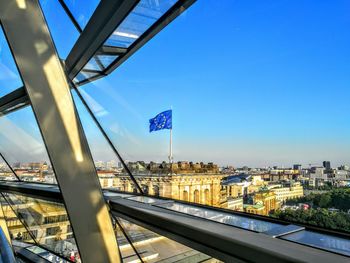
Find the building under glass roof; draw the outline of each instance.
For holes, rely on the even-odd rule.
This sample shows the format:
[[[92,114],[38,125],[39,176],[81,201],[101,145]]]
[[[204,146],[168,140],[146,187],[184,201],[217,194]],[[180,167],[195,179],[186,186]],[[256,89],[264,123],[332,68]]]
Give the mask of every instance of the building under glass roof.
[[[174,171],[184,164],[174,164],[170,155],[169,160],[156,167],[151,163],[130,161],[135,154],[128,144],[133,138],[129,137],[121,141],[119,135],[126,132],[118,126],[118,117],[126,113],[125,107],[132,113],[132,108],[110,89],[118,89],[109,81],[109,76],[118,72],[120,66],[182,14],[197,4],[194,0],[0,0],[0,131],[2,138],[0,149],[0,262],[163,262],[207,262],[350,262],[350,234],[343,232],[255,214],[249,214],[220,207],[220,189],[215,194],[205,190],[194,190],[193,197],[188,195],[188,190],[180,188],[180,182],[195,181],[216,186],[248,182],[248,176],[222,178],[214,164],[185,164],[202,174],[209,174],[205,180],[196,175],[191,176]],[[107,106],[97,98],[96,93],[102,93],[123,107],[111,115]],[[103,164],[98,162],[100,148],[98,143],[114,160]],[[177,186],[171,186],[171,182],[178,182]]]

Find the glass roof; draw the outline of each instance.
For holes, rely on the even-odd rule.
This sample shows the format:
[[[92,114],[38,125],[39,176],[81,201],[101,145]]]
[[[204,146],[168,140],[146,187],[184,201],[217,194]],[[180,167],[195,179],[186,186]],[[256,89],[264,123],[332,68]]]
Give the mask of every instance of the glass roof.
[[[255,219],[242,216],[235,215],[223,212],[222,213],[208,209],[204,208],[196,207],[189,205],[182,204],[174,202],[170,203],[166,203],[157,205],[157,206],[169,209],[175,211],[199,217],[218,222],[250,230],[257,232],[265,232],[279,226],[281,225],[269,222]]]
[[[350,256],[350,240],[332,235],[322,234],[323,233],[318,233],[311,231],[301,231],[281,237],[281,239],[292,241],[303,244],[331,251],[345,255]]]
[[[108,45],[128,48],[132,43],[136,40],[148,29],[178,1],[174,0],[165,0],[161,1],[153,0],[141,0],[140,2],[127,17],[108,39],[105,44]]]

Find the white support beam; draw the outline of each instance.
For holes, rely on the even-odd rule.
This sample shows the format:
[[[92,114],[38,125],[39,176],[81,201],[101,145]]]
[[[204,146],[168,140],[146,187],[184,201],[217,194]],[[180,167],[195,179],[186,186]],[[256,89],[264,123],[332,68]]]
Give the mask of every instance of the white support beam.
[[[56,51],[43,15],[37,0],[0,0],[0,20],[12,51],[33,109],[57,178],[72,226],[80,254],[83,262],[120,262],[116,239],[107,207],[103,197],[91,154],[78,116],[72,98],[66,76]]]

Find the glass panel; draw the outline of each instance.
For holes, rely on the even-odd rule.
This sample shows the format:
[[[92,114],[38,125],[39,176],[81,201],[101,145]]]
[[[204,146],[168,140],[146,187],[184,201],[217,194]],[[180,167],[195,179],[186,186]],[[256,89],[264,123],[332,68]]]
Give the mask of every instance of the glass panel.
[[[120,218],[117,218],[121,226],[129,237],[137,252],[144,262],[165,262],[169,263],[174,262],[191,262],[189,263],[201,262],[216,263],[221,261],[214,259],[209,256],[192,249],[158,234]],[[119,245],[122,255],[133,255],[133,250],[126,240],[123,240],[124,236],[120,235],[121,230],[116,232],[118,244],[124,244],[120,246]],[[123,262],[131,262],[128,257],[123,258]],[[132,256],[136,259],[138,257]]]
[[[21,79],[16,66],[15,62],[13,58],[3,31],[0,25],[0,97],[1,97],[22,86],[23,86]]]
[[[290,234],[280,238],[283,239],[311,246],[324,249],[345,255],[350,256],[350,240],[344,238],[318,233],[310,231],[301,231],[296,233]]]
[[[82,0],[64,0],[64,1],[76,20],[82,29],[84,29],[90,18],[98,5],[100,1],[98,0],[88,0],[90,1]]]
[[[58,1],[59,0],[40,0],[41,7],[45,16],[51,34],[60,58],[65,59],[68,55],[74,45],[80,34],[79,33],[71,21]]]
[[[13,237],[18,239],[21,241],[27,241],[26,232],[30,231],[31,235],[29,235],[35,239],[35,242],[61,256],[72,261],[79,259],[79,255],[71,226],[65,208],[62,204],[36,199],[18,195],[4,193],[3,195],[5,199],[14,213],[15,217],[22,222],[25,229],[19,228],[15,225],[11,226],[8,222],[8,228]]]
[[[350,126],[345,120],[349,119],[349,65],[347,59],[350,55],[349,21],[343,19],[347,14],[348,7],[345,2],[325,3],[321,6],[310,0],[302,9],[293,1],[275,4],[255,1],[253,6],[245,1],[199,1],[134,55],[111,75],[79,88],[90,106],[131,170],[138,178],[145,193],[278,218],[301,223],[313,223],[319,226],[345,231],[349,231],[350,219],[344,216],[349,210],[349,187]],[[170,130],[149,133],[149,120],[172,106],[173,112],[172,140],[174,163],[169,165]],[[115,39],[128,45],[134,41],[127,37],[119,36]],[[219,52],[207,52],[219,44]],[[325,107],[322,102],[328,101],[332,106]],[[301,22],[297,17],[307,18]]]
[[[92,72],[80,71],[76,77],[75,77],[73,81],[75,82],[73,83],[78,83],[90,78],[94,77],[99,75],[99,73]]]
[[[0,115],[0,151],[6,159],[21,180],[37,182],[44,182],[53,184],[57,184],[57,182],[43,141],[32,110],[31,105],[1,117]]]
[[[157,205],[157,206],[169,209],[175,211],[199,217],[226,224],[242,228],[247,229],[258,232],[264,232],[272,229],[281,225],[264,221],[246,217],[234,215],[228,213],[215,211],[203,208],[195,207],[188,205],[172,202],[170,203],[166,203]]]
[[[174,0],[141,0],[140,2],[126,18],[118,27],[105,43],[107,45],[127,48],[137,39],[149,28],[167,11],[178,1]]]
[[[120,191],[133,192],[137,192],[137,189],[131,181],[129,176],[123,167],[121,162],[116,155],[96,125],[78,96],[76,91],[72,90],[73,97],[79,114],[80,119],[84,129],[95,164],[102,188],[113,188]],[[98,104],[94,102],[93,98],[89,98],[89,102],[94,105],[94,109],[98,111],[100,116],[101,115],[105,114],[103,108]]]
[[[67,263],[71,261],[67,261],[56,255],[49,252],[49,251],[37,246],[28,246],[30,247],[26,247],[26,249],[35,254],[49,261],[49,262],[58,263]]]
[[[3,159],[0,154],[0,180],[13,181],[18,181],[18,180],[11,170],[10,168]]]
[[[89,62],[85,65],[83,70],[87,69],[88,70],[93,70],[100,71],[102,70],[97,61],[95,57],[91,58]]]
[[[4,196],[0,195],[1,208],[3,212],[4,217],[10,235],[11,241],[14,246],[24,247],[35,243],[34,236],[34,232],[32,233],[29,229],[25,227],[22,220],[19,219],[13,209],[3,197]]]
[[[108,55],[97,55],[98,58],[101,62],[104,67],[105,68],[106,68],[119,57],[115,55],[116,56]]]

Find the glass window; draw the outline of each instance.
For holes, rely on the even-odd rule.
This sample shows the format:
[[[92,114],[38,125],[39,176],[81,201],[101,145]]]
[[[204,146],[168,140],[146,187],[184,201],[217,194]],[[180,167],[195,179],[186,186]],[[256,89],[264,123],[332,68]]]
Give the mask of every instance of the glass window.
[[[17,226],[12,225],[8,225],[8,228],[11,235],[15,242],[27,242],[31,239],[34,239],[36,243],[49,250],[67,259],[71,259],[72,254],[77,261],[79,257],[77,246],[74,238],[70,236],[71,232],[67,232],[67,226],[70,225],[68,218],[60,222],[50,223],[44,219],[53,215],[66,217],[67,213],[63,204],[46,201],[13,194],[3,193],[2,195],[6,202],[2,204],[3,209],[5,213],[5,218],[17,218],[21,224]]]
[[[167,11],[178,1],[175,0],[141,0],[140,2],[126,18],[118,27],[108,39],[105,44],[107,45],[127,48],[136,40],[148,29]]]
[[[24,181],[39,182],[43,182],[55,184],[57,183],[48,155],[32,110],[31,106],[26,107],[11,113],[0,117],[0,151],[20,179]]]
[[[64,0],[65,3],[82,29],[84,29],[92,15],[98,5],[100,1],[98,0],[88,0],[90,1],[82,0]]]
[[[5,95],[18,88],[23,86],[20,75],[19,75],[14,59],[12,55],[3,31],[0,25],[0,97]]]
[[[138,189],[136,188],[129,175],[126,171],[121,161],[113,151],[111,147],[106,140],[91,117],[75,91],[73,89],[72,93],[84,130],[87,131],[86,135],[95,165],[100,182],[102,188],[113,188],[121,191],[132,192],[138,192]],[[94,105],[94,109],[99,111],[99,115],[105,114],[103,107],[94,102],[93,97],[88,100]]]
[[[115,55],[116,56],[110,55],[97,55],[98,58],[101,62],[104,68],[106,68],[111,65],[111,63],[117,59],[119,57]]]
[[[340,237],[332,236],[326,234],[309,231],[301,231],[296,233],[291,234],[281,237],[283,239],[303,244],[331,251],[345,255],[350,256],[350,243],[349,239],[344,238]]]
[[[80,91],[139,183],[145,193],[264,216],[270,216],[290,222],[309,224],[340,231],[350,231],[350,221],[348,216],[350,175],[349,161],[350,151],[350,127],[346,121],[349,117],[349,63],[350,52],[349,21],[347,17],[348,4],[344,2],[318,4],[311,0],[301,8],[296,2],[254,1],[250,3],[227,1],[198,1],[188,11],[173,22],[109,76],[79,87]],[[108,45],[128,47],[155,22],[152,6],[157,1],[142,1],[107,41]],[[156,121],[159,113],[172,109],[172,133],[168,128],[150,132],[150,120]],[[156,18],[171,8],[167,1],[158,1],[165,6],[156,11]],[[169,160],[170,150],[171,139],[173,163]]]
[[[58,0],[40,0],[41,7],[45,16],[51,34],[60,58],[65,59],[74,45],[79,36],[79,33],[60,4]]]
[[[123,262],[129,262],[131,257],[138,261],[138,257],[141,257],[144,262],[163,262],[164,259],[167,262],[198,262],[219,263],[220,261],[213,258],[167,238],[159,235],[151,231],[120,218],[116,218],[116,232],[119,248],[123,258]],[[131,244],[130,244],[124,235],[130,240]]]
[[[102,66],[101,62],[100,62],[98,57],[97,56],[92,58],[91,58],[89,62],[85,65],[83,70],[90,70],[101,71],[103,69]]]
[[[1,157],[1,153],[0,155],[0,180],[13,181],[18,181],[18,179],[14,173],[13,173],[11,169],[7,164],[3,158]]]
[[[73,80],[74,83],[79,84],[79,83],[96,76],[101,75],[97,72],[92,72],[84,71],[80,71],[78,74]]]

